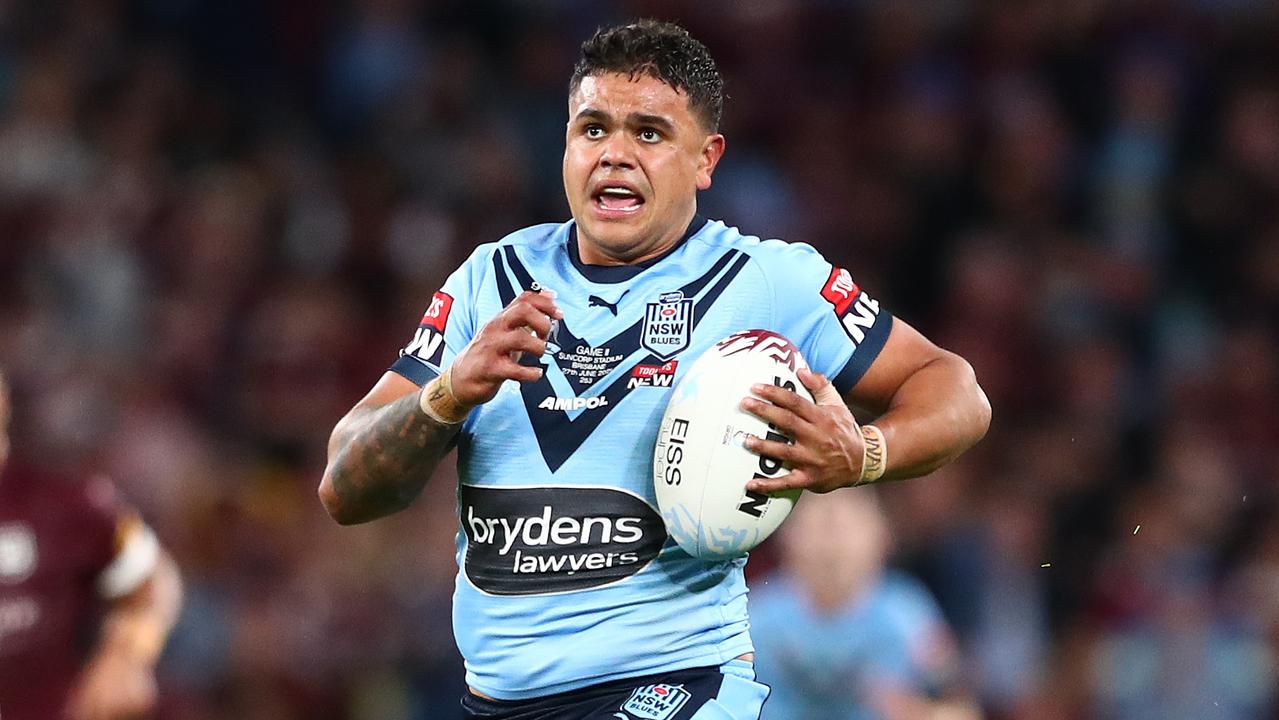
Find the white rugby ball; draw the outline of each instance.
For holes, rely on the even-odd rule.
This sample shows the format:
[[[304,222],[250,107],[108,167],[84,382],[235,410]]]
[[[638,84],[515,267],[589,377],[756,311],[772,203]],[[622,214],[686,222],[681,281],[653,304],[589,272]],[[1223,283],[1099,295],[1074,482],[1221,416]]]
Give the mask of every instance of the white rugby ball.
[[[786,518],[802,491],[795,490],[769,495],[746,491],[746,483],[758,476],[776,478],[791,471],[779,460],[754,454],[743,445],[747,434],[789,442],[793,441],[763,420],[739,408],[754,383],[772,384],[793,390],[811,401],[813,397],[795,374],[805,363],[797,347],[781,334],[757,329],[736,332],[704,352],[675,386],[661,422],[654,454],[653,474],[657,502],[669,535],[688,553],[699,558],[718,560],[740,557],[766,539]]]

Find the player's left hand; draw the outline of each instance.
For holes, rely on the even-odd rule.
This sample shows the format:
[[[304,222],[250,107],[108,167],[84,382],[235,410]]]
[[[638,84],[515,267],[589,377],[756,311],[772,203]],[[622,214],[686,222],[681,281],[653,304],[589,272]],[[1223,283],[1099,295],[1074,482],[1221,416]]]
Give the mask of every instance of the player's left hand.
[[[741,408],[768,422],[794,440],[794,445],[751,436],[746,439],[745,447],[759,455],[776,458],[792,468],[791,472],[778,478],[760,478],[747,483],[747,490],[768,493],[797,488],[823,493],[854,484],[861,474],[864,442],[857,422],[833,385],[822,375],[803,368],[798,371],[799,378],[817,402],[812,402],[792,391],[771,385],[757,384],[751,389],[755,396],[742,400]]]
[[[157,701],[157,689],[154,674],[149,665],[135,661],[122,653],[108,651],[100,654],[88,664],[72,692],[66,711],[67,720],[132,720],[147,716]]]

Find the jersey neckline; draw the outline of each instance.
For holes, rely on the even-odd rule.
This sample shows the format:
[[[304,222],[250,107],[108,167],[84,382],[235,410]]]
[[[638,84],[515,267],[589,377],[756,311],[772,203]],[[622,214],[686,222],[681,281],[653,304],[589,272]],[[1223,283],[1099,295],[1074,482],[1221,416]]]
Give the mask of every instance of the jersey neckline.
[[[581,260],[578,246],[575,222],[571,222],[567,238],[567,251],[572,264],[581,275],[591,282],[608,284],[628,281],[672,254],[681,247],[687,240],[701,231],[709,221],[696,213],[683,235],[671,248],[659,255],[637,264],[615,265],[588,265]]]

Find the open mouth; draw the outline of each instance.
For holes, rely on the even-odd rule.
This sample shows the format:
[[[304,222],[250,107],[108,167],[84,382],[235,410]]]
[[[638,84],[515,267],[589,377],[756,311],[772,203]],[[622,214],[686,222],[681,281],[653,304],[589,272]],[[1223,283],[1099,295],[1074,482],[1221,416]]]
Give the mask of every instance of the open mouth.
[[[628,213],[636,212],[644,203],[644,199],[637,193],[625,187],[607,186],[594,193],[593,198],[597,207],[606,211]]]

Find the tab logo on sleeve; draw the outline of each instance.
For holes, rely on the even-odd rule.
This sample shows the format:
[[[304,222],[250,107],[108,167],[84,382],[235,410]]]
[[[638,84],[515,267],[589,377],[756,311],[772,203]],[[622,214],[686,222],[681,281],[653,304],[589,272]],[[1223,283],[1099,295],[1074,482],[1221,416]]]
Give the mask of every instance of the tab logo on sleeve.
[[[442,360],[444,345],[444,332],[453,303],[453,298],[449,294],[439,291],[434,294],[431,303],[421,319],[420,325],[412,340],[403,350],[401,354],[410,354],[421,360],[438,367]]]

